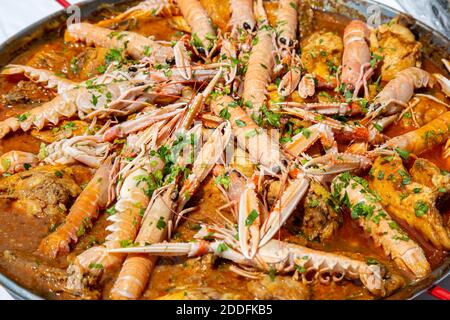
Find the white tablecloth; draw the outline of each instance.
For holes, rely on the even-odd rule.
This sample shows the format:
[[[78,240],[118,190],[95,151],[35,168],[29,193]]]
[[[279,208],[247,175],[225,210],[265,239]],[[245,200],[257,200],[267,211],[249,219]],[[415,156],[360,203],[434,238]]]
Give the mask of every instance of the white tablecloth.
[[[0,43],[29,25],[54,12],[61,9],[61,7],[55,0],[0,0]],[[397,4],[395,0],[379,0],[378,2],[383,3],[395,9],[401,10],[401,7]],[[12,300],[12,298],[0,285],[0,300]],[[81,2],[83,0],[69,0],[69,2],[73,4]]]

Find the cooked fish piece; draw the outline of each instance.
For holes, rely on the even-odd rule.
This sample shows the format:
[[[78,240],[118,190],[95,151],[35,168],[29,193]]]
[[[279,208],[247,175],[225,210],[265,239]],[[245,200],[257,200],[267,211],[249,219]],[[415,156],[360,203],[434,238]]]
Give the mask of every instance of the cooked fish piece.
[[[439,192],[439,194],[444,194],[450,192],[450,174],[442,170],[429,160],[421,158],[418,158],[414,163],[410,171],[412,177],[414,181],[424,185]]]
[[[38,217],[48,217],[52,222],[56,223],[62,221],[65,213],[69,207],[73,199],[81,193],[81,189],[72,177],[71,169],[61,166],[39,166],[28,171],[22,172],[0,180],[0,192],[3,198],[13,199],[13,207],[24,213],[34,215]]]
[[[421,160],[413,171],[415,177],[420,181],[432,185],[432,187],[414,181],[406,170],[399,155],[392,158],[380,157],[374,162],[370,182],[371,187],[380,195],[381,202],[389,214],[397,218],[405,221],[412,227],[416,229],[437,248],[450,250],[450,233],[444,224],[443,218],[437,209],[435,203],[438,195],[438,191],[434,184],[440,185],[441,181],[440,175],[433,179],[426,177],[427,172],[434,171],[433,166],[426,165],[426,162]],[[428,171],[421,173],[416,172],[422,168],[428,167]]]
[[[285,276],[277,276],[274,278],[266,275],[259,280],[250,281],[247,285],[248,290],[254,295],[256,299],[263,300],[309,300],[311,295],[310,288],[301,282],[295,280],[291,277]]]
[[[301,60],[307,72],[315,75],[318,79],[320,81],[327,83],[331,82],[334,75],[337,69],[341,64],[343,52],[343,42],[341,37],[335,33],[331,32],[325,32],[321,31],[314,33],[306,39],[302,41],[301,45],[302,49]]]
[[[329,201],[331,201],[331,194],[320,184],[316,182],[312,182],[304,204],[304,211],[303,224],[301,229],[305,236],[310,240],[320,239],[321,240],[331,238],[340,225],[341,216],[330,206]]]
[[[413,107],[411,111],[405,112],[399,121],[400,125],[405,128],[417,127],[421,127],[425,125],[443,114],[448,110],[446,106],[430,99],[425,97],[417,97],[412,99],[417,99],[417,104]],[[411,100],[411,104],[412,102],[415,100]]]
[[[421,44],[417,42],[413,33],[406,27],[399,23],[399,18],[397,17],[387,23],[380,26],[372,31],[370,38],[372,52],[384,58],[381,67],[381,76],[383,81],[389,81],[395,78],[395,75],[399,72],[409,67],[421,67],[421,62],[420,58],[421,54]]]
[[[87,132],[89,127],[89,123],[79,120],[69,121],[65,120],[58,126],[48,130],[39,130],[35,129],[31,131],[31,135],[36,138],[46,143],[51,143],[65,139],[71,138],[75,136],[80,136]],[[97,125],[95,129],[99,129]]]
[[[106,68],[106,64],[107,56],[111,49],[103,48],[86,48],[86,50],[76,57],[74,61],[72,61],[72,70],[79,78],[84,79],[88,79],[99,74],[101,70]]]
[[[157,299],[158,300],[238,300],[240,299],[239,295],[221,292],[215,289],[204,287],[202,288],[188,288],[180,290],[176,290],[176,292],[168,294]]]
[[[37,104],[46,102],[52,99],[53,95],[50,91],[35,83],[31,81],[20,81],[7,93],[0,97],[0,102],[7,105],[16,104]]]

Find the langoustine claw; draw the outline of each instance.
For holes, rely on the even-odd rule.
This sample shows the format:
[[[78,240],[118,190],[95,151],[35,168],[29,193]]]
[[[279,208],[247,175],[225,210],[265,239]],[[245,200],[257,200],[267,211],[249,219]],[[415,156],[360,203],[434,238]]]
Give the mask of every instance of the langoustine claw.
[[[305,83],[301,75],[301,71],[300,61],[296,61],[299,59],[294,59],[294,62],[290,69],[283,77],[278,87],[278,93],[282,96],[286,97],[290,95],[299,85],[299,82],[302,87],[302,89],[299,88],[299,92],[304,90]],[[310,92],[309,86],[306,90]],[[314,82],[313,85],[315,87]],[[294,54],[295,56],[295,51]],[[313,90],[314,92],[314,87]]]
[[[212,109],[216,115],[219,115],[226,110],[230,113],[230,121],[235,135],[239,144],[243,149],[248,151],[253,160],[261,164],[269,170],[275,172],[279,172],[284,166],[282,162],[285,160],[285,157],[279,148],[279,143],[276,141],[257,125],[241,107],[237,106],[235,101],[229,96],[222,96],[213,100],[211,104]]]
[[[180,74],[183,78],[187,80],[191,80],[192,76],[192,70],[190,57],[184,44],[182,41],[178,41],[175,45],[173,49],[174,51],[175,62]]]
[[[116,16],[111,19],[99,21],[98,25],[104,27],[109,27],[112,25],[120,23],[127,20],[136,19],[147,16],[157,16],[161,14],[164,10],[169,8],[171,1],[165,0],[144,0],[137,5],[130,8],[123,13]]]
[[[450,80],[441,74],[435,73],[433,75],[434,77],[441,87],[442,91],[444,92],[447,97],[450,97]]]
[[[311,74],[305,74],[301,79],[301,80],[298,87],[298,93],[301,98],[305,99],[314,95],[315,93],[315,86],[316,88],[315,80],[314,76]]]

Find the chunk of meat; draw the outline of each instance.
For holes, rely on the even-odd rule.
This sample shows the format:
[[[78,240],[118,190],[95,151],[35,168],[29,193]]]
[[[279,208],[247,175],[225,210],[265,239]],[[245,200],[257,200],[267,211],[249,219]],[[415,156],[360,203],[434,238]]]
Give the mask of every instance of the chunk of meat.
[[[331,201],[331,195],[323,186],[316,182],[312,182],[306,198],[304,206],[305,210],[301,230],[310,241],[317,239],[324,240],[332,237],[335,232],[339,227],[341,218],[339,214],[329,205],[329,201]]]
[[[40,218],[47,217],[54,223],[60,223],[64,218],[64,214],[74,198],[81,194],[81,189],[73,178],[70,168],[59,166],[40,166],[27,171],[16,174],[5,178],[0,181],[0,191],[2,197],[14,200],[13,207],[19,211],[28,214],[34,215]]]
[[[409,67],[420,67],[421,65],[420,57],[421,44],[415,40],[415,37],[411,31],[406,27],[400,24],[398,18],[394,18],[391,22],[381,25],[376,29],[373,30],[370,37],[371,46],[371,50],[378,55],[384,58],[381,67],[381,79],[384,81],[389,81],[393,79],[397,73]]]
[[[343,52],[343,42],[340,36],[332,32],[327,32],[319,31],[321,32],[316,32],[301,42],[302,51],[301,60],[303,65],[307,72],[313,74],[318,78],[319,82],[332,83],[335,79],[334,75],[341,63]]]
[[[247,287],[250,293],[254,295],[256,299],[263,300],[310,300],[310,290],[308,286],[289,277],[283,276],[276,276],[275,278],[265,275],[262,279],[248,282]]]
[[[435,205],[438,193],[435,187],[431,187],[412,180],[411,175],[405,170],[400,156],[396,156],[392,159],[383,157],[378,157],[373,166],[370,182],[371,187],[379,194],[382,204],[390,215],[407,222],[409,226],[413,227],[418,231],[438,249],[444,248],[446,250],[450,250],[450,233],[444,224],[443,219]],[[425,182],[426,178],[421,178],[417,172],[417,168],[413,171],[415,175],[420,181]],[[398,228],[398,225],[392,225],[391,228]]]

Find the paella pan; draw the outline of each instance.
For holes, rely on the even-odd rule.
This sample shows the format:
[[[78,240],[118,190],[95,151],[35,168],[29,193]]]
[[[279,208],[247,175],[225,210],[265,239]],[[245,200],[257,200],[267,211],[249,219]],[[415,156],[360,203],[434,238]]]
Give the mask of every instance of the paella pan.
[[[60,13],[39,23],[1,46],[0,173],[0,268],[3,284],[23,298],[74,299],[266,299],[324,300],[331,299],[406,299],[445,276],[448,270],[450,242],[449,195],[450,189],[450,124],[447,38],[409,18],[368,2],[338,1],[152,0],[142,1],[94,1],[81,4],[81,16]]]

